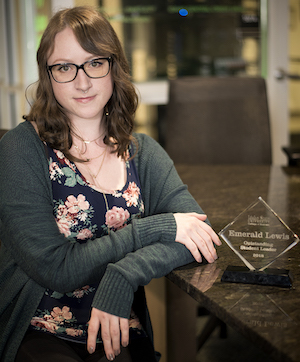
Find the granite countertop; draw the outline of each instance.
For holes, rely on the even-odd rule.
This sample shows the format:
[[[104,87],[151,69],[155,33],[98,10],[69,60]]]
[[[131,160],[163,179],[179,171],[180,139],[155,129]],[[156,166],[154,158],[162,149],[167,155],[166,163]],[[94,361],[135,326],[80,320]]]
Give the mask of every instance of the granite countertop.
[[[293,276],[293,284],[292,288],[221,282],[221,278],[228,265],[237,265],[244,266],[242,262],[224,242],[221,246],[217,248],[219,258],[214,264],[197,264],[196,262],[173,271],[168,277],[173,282],[216,316],[258,345],[277,361],[300,361],[300,346],[299,341],[300,331],[300,242],[285,255],[277,260],[271,267],[290,269]],[[296,234],[300,234],[300,169],[264,166],[247,166],[177,165],[177,169],[182,179],[188,186],[190,191],[207,214],[214,229],[217,233],[260,196],[271,206]]]

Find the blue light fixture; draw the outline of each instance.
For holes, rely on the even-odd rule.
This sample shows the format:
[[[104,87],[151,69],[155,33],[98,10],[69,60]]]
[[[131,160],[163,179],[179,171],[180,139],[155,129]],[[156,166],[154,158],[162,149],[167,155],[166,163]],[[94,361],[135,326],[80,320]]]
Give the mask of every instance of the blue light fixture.
[[[179,12],[180,15],[184,17],[188,15],[188,11],[185,9],[180,9]]]

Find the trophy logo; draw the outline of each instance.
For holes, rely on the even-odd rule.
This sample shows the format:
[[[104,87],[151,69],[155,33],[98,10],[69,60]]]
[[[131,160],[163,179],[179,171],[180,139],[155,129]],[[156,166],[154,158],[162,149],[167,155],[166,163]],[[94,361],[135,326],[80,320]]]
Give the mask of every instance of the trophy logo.
[[[270,268],[277,259],[285,254],[299,242],[299,238],[261,197],[252,204],[223,229],[219,233],[220,236],[245,265],[241,267],[237,266],[229,266],[224,273],[221,280],[227,282],[235,282],[256,284],[273,285],[288,287],[292,287],[292,278],[290,270]]]

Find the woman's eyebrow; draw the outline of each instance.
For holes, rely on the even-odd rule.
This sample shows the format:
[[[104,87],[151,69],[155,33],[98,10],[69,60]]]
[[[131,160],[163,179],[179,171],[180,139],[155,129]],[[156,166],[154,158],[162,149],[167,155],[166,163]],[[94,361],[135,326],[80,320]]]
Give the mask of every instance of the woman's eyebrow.
[[[64,58],[58,58],[58,59],[51,62],[53,64],[65,64],[69,63],[73,64],[77,64],[79,65],[79,63],[76,63],[76,62],[70,59]],[[91,56],[86,58],[86,60],[82,63],[80,63],[81,64],[86,63],[84,62],[88,61],[99,58],[106,57],[102,55],[91,55]]]

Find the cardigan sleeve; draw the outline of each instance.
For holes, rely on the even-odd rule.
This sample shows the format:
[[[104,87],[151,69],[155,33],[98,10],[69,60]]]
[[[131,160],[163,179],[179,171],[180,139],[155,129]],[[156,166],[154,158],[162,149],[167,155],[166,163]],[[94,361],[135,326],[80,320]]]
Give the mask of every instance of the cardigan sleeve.
[[[52,289],[63,293],[80,287],[85,284],[100,280],[104,273],[108,264],[117,262],[123,259],[125,255],[157,241],[166,242],[175,238],[176,232],[176,224],[172,214],[156,215],[154,214],[142,219],[137,219],[125,228],[109,235],[83,244],[71,243],[59,231],[53,215],[52,193],[47,160],[42,142],[40,141],[31,124],[25,122],[9,133],[0,141],[0,239],[17,265],[31,278],[43,287]]]
[[[134,252],[128,254],[121,260],[115,263],[110,263],[107,268],[96,293],[92,305],[97,308],[111,314],[117,315],[121,317],[129,318],[130,308],[133,301],[134,293],[140,285],[146,285],[154,278],[158,278],[167,274],[175,268],[189,263],[195,260],[189,251],[183,244],[174,242],[175,236],[165,243],[158,242],[144,247]],[[142,190],[145,201],[146,209],[146,213],[150,214],[156,214],[162,218],[165,213],[186,212],[194,212],[203,213],[203,211],[188,191],[187,187],[183,184],[177,173],[173,163],[164,150],[153,140],[146,136],[137,136],[140,148],[137,163],[142,186]],[[168,228],[169,224],[164,227]]]
[[[127,254],[122,260],[108,265],[104,275],[97,290],[93,301],[92,306],[100,310],[125,318],[129,318],[131,307],[133,300],[135,291],[141,286],[147,285],[153,278],[158,278],[166,275],[175,268],[193,262],[194,258],[185,246],[179,243],[170,242],[168,243],[155,243],[138,250],[135,252]]]
[[[176,213],[177,212],[191,212],[204,213],[199,205],[189,192],[187,185],[184,185],[177,172],[173,162],[163,148],[153,139],[148,136],[140,134],[135,134],[139,144],[139,153],[136,161],[139,173],[145,205],[145,211],[146,215],[160,214],[168,212]]]

